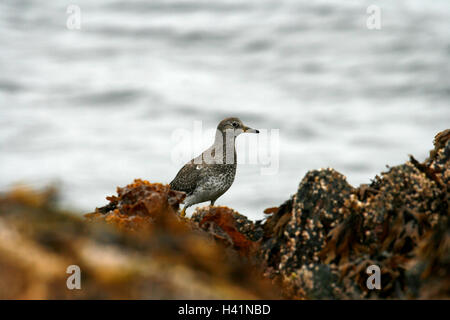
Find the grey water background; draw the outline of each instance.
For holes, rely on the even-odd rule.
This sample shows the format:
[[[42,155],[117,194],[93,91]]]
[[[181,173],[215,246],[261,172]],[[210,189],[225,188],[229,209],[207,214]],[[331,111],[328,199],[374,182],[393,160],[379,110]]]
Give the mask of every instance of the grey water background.
[[[307,170],[330,166],[345,174],[352,185],[367,183],[387,166],[402,163],[412,154],[422,161],[427,155],[435,133],[450,126],[450,2],[446,0],[349,1],[248,0],[182,1],[141,0],[113,1],[100,0],[43,1],[1,0],[0,5],[0,190],[6,190],[19,181],[38,188],[57,181],[62,189],[62,205],[81,211],[89,211],[106,203],[105,196],[114,194],[116,186],[122,186],[137,178],[169,183],[181,166],[170,159],[176,143],[171,137],[176,129],[192,129],[194,121],[203,121],[203,128],[214,128],[221,118],[238,115],[247,125],[262,129],[279,129],[279,169],[275,175],[260,175],[261,165],[240,164],[234,185],[216,204],[229,206],[254,219],[263,218],[263,208],[279,205],[293,193]],[[367,30],[367,7],[373,3],[381,8],[382,30]],[[81,30],[69,30],[66,26],[67,8],[71,3],[81,7]],[[238,144],[246,143],[247,136],[238,137]]]

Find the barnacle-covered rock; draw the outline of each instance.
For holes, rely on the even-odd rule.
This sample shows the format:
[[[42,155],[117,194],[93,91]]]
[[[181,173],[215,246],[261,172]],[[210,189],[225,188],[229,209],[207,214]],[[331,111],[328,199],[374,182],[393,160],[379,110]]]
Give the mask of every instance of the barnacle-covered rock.
[[[264,224],[265,233],[262,245],[262,257],[265,262],[267,275],[283,283],[285,296],[305,298],[450,298],[449,266],[450,244],[448,217],[449,213],[450,141],[450,131],[446,130],[435,137],[435,148],[425,162],[419,163],[412,155],[406,164],[393,167],[375,178],[370,185],[362,185],[358,188],[353,188],[347,184],[344,177],[332,169],[309,172],[302,181],[296,194],[278,208],[271,208],[266,212],[272,214]],[[369,290],[366,284],[367,268],[372,265],[380,266],[381,273],[381,290]]]
[[[312,298],[333,298],[331,283],[337,279],[336,275],[331,273],[331,269],[321,263],[319,255],[324,246],[327,235],[344,217],[345,211],[341,210],[353,189],[347,182],[344,176],[332,169],[309,171],[300,184],[297,193],[281,206],[272,216],[268,218],[264,226],[265,232],[261,253],[267,265],[271,277],[279,274],[288,282],[297,284],[289,290],[294,292],[296,287],[303,292],[299,296],[303,295]]]
[[[450,218],[447,216],[441,216],[435,228],[429,231],[419,243],[415,251],[416,255],[410,264],[409,273],[410,279],[416,284],[420,284],[416,287],[415,296],[422,299],[450,298]]]

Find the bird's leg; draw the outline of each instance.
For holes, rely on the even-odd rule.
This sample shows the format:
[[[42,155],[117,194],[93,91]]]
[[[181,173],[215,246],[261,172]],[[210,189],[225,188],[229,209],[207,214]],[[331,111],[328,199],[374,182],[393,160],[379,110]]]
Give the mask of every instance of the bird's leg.
[[[215,200],[211,200],[210,206],[214,206]]]
[[[180,214],[181,217],[185,217],[186,213],[186,207],[188,206],[184,206]]]
[[[181,217],[185,217],[186,213],[186,209],[192,205],[193,204],[186,203],[185,201],[185,204],[181,212],[180,211],[180,215]]]
[[[184,201],[184,207],[180,213],[181,218],[182,217],[185,217],[187,208],[188,208],[197,203],[199,203],[195,201],[195,197],[194,195],[190,195],[186,197]]]

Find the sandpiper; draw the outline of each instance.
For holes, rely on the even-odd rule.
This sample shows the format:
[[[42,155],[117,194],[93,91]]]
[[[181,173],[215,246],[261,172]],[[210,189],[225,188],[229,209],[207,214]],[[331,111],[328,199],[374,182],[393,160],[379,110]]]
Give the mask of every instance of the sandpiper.
[[[199,156],[191,160],[180,169],[176,176],[170,184],[170,186],[173,190],[186,192],[185,205],[180,215],[185,217],[186,209],[195,204],[207,201],[211,201],[211,206],[213,206],[216,200],[230,188],[235,178],[237,164],[236,159],[235,140],[238,135],[244,132],[251,133],[259,133],[259,131],[251,128],[244,125],[241,120],[235,117],[223,119],[218,125],[214,143]]]

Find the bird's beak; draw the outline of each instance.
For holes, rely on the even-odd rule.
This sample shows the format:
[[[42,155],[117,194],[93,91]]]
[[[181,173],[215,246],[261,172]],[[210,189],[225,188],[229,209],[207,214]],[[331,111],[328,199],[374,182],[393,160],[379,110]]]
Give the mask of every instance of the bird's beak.
[[[259,130],[255,129],[245,126],[244,127],[244,132],[249,133],[259,133]]]

